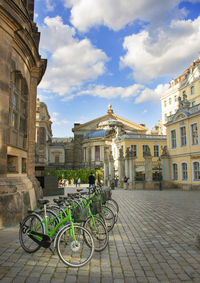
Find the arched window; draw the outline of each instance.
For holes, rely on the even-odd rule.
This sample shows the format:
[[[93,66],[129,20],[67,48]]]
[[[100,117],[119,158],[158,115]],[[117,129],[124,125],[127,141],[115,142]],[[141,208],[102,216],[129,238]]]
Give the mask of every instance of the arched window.
[[[11,77],[11,89],[10,93],[9,114],[10,137],[9,141],[10,145],[13,145],[24,149],[26,148],[27,126],[27,108],[28,90],[27,85],[25,80],[22,76],[20,72],[12,72]]]

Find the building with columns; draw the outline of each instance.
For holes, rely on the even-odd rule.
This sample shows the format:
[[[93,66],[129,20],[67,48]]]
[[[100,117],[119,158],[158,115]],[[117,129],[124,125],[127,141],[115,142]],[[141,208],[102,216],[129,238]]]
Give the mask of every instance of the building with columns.
[[[0,103],[0,226],[8,226],[19,222],[27,212],[27,209],[35,209],[37,199],[42,193],[39,184],[35,177],[35,139],[36,117],[36,107],[37,87],[43,76],[46,68],[47,61],[41,58],[39,51],[39,43],[40,35],[36,23],[33,22],[34,4],[34,0],[0,0]]]
[[[103,116],[84,124],[75,124],[73,129],[74,135],[74,162],[75,168],[81,167],[90,169],[93,168],[103,168],[105,154],[104,153],[107,148],[112,149],[112,144],[113,138],[122,133],[129,132],[133,133],[138,134],[146,133],[147,129],[144,124],[136,124],[114,114],[114,112],[112,109],[110,104],[106,114]]]
[[[137,134],[142,134],[146,133],[147,129],[144,124],[137,124],[129,121],[114,114],[114,112],[109,104],[109,108],[104,116],[100,117],[96,119],[83,124],[75,123],[72,130],[74,134],[74,138],[53,138],[52,142],[49,146],[49,165],[55,168],[72,169],[86,168],[89,169],[99,168],[103,168],[104,164],[104,153],[107,148],[112,148],[112,141],[115,137],[123,132],[129,131],[129,132]]]
[[[191,64],[183,73],[169,83],[169,87],[166,91],[166,92],[162,94],[161,100],[162,114],[162,124],[164,125],[167,121],[167,116],[171,116],[171,115],[175,114],[179,106],[178,98],[180,97],[183,98],[183,95],[187,95],[187,98],[190,103],[191,107],[200,103],[200,55],[199,58],[193,62]],[[163,126],[163,134],[166,134],[166,128],[167,127]]]

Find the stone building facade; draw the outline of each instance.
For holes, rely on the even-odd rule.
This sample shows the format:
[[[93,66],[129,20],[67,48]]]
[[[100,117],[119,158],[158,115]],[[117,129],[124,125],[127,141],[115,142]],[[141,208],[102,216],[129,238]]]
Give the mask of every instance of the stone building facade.
[[[36,158],[35,160],[36,166],[41,166],[48,165],[49,159],[49,154],[48,145],[51,143],[52,139],[52,131],[51,127],[52,123],[50,119],[50,116],[48,111],[47,106],[44,102],[41,102],[39,98],[37,98],[36,111]]]
[[[178,98],[180,97],[183,98],[183,95],[187,95],[187,98],[190,103],[191,107],[200,103],[200,56],[199,54],[199,58],[193,62],[191,64],[185,71],[176,78],[172,80],[169,84],[169,88],[162,94],[161,100],[162,114],[163,134],[166,134],[166,128],[163,124],[167,123],[167,116],[171,116],[171,115],[175,114],[179,106]]]
[[[183,99],[179,98],[179,105],[176,113],[168,117],[168,120],[166,124],[167,134],[167,145],[169,153],[169,172],[170,182],[174,185],[187,189],[200,189],[200,123],[200,104],[192,106],[188,100],[186,95],[184,95]]]
[[[0,216],[0,226],[7,226],[19,222],[26,212],[28,208],[35,208],[37,199],[42,193],[35,176],[35,142],[36,106],[37,86],[41,80],[46,68],[46,60],[41,59],[38,50],[40,35],[36,25],[33,21],[34,5],[34,0],[0,0],[0,103]]]

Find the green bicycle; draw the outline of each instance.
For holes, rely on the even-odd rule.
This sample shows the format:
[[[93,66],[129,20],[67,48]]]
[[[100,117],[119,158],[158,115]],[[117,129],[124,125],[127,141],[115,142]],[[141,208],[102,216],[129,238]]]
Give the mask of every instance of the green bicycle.
[[[70,267],[80,267],[88,263],[91,259],[93,255],[94,251],[94,243],[93,238],[90,232],[85,228],[73,222],[73,220],[70,207],[66,207],[66,216],[58,221],[57,216],[49,221],[48,220],[46,210],[46,204],[50,201],[46,200],[39,200],[40,204],[44,205],[44,219],[37,213],[32,213],[26,216],[22,223],[20,223],[19,234],[19,240],[22,247],[26,252],[31,253],[38,251],[41,247],[46,248],[50,248],[51,244],[53,243],[59,257],[63,263]]]
[[[60,220],[61,219],[66,216],[65,215],[66,211],[65,204],[67,208],[67,202],[71,201],[72,213],[73,220],[79,223],[91,233],[93,237],[95,247],[95,251],[99,252],[104,250],[107,246],[108,245],[109,237],[107,229],[103,221],[98,217],[93,214],[90,206],[92,202],[92,199],[84,199],[86,198],[79,199],[77,198],[81,195],[74,193],[76,194],[70,194],[70,197],[60,197],[60,200],[54,199],[54,201],[57,205],[57,207],[54,205],[48,207],[53,210],[54,212],[57,211],[57,216]],[[87,244],[90,245],[90,243],[86,240]],[[61,213],[58,213],[60,209]]]

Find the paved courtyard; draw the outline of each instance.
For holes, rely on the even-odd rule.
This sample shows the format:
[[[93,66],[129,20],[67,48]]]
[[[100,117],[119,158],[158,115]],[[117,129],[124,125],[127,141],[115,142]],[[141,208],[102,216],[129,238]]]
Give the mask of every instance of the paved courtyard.
[[[93,282],[97,283],[102,282],[112,282],[116,283],[125,282],[139,282],[143,283],[148,282],[200,282],[200,249],[195,244],[194,238],[196,233],[200,230],[200,192],[194,191],[178,191],[174,190],[160,191],[126,191],[116,189],[113,193],[113,198],[118,201],[120,208],[119,219],[113,230],[110,234],[109,246],[102,253],[95,253],[90,263],[79,269],[68,268],[59,260],[57,254],[53,255],[50,250],[46,250],[42,248],[34,254],[27,254],[20,246],[18,240],[18,227],[0,230],[0,278],[1,282],[57,282],[77,282]]]

